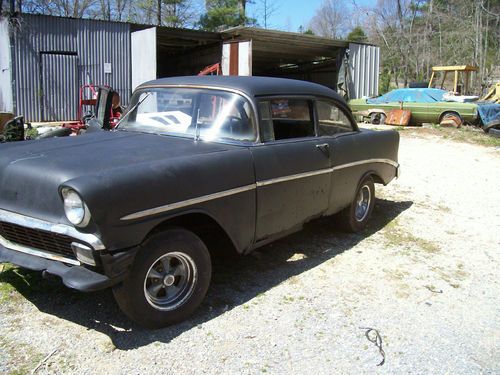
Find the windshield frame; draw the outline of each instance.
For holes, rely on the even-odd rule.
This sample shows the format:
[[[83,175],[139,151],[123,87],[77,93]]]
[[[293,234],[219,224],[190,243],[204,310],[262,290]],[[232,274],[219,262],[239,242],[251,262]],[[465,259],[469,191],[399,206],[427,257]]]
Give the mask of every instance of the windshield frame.
[[[250,96],[243,91],[227,87],[202,85],[184,85],[180,84],[170,85],[156,85],[153,84],[149,85],[140,86],[134,91],[133,96],[156,89],[168,88],[169,89],[194,89],[226,92],[239,95],[249,104],[249,119],[253,125],[255,133],[255,140],[243,140],[220,138],[211,139],[209,140],[201,138],[197,139],[190,135],[170,133],[148,133],[151,134],[162,136],[176,137],[190,139],[197,141],[227,144],[244,145],[252,145],[261,143],[259,120],[257,115],[258,113],[255,102]],[[133,132],[130,130],[120,129],[120,125],[115,128],[116,131],[125,131]],[[124,118],[129,113],[128,109],[123,115]],[[134,108],[132,106],[128,108]]]

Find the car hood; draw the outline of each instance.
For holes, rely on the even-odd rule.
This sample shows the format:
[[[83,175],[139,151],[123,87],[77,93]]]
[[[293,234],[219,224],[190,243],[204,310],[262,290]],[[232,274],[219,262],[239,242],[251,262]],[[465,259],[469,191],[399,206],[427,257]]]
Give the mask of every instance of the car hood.
[[[196,142],[191,139],[119,131],[92,133],[84,136],[57,138],[0,145],[0,208],[39,218],[49,219],[55,222],[67,223],[63,210],[59,190],[62,185],[74,186],[73,182],[81,180],[99,181],[101,188],[114,188],[108,177],[118,171],[123,175],[147,169],[151,170],[155,164],[180,158],[194,157],[227,150],[238,146],[204,142]]]

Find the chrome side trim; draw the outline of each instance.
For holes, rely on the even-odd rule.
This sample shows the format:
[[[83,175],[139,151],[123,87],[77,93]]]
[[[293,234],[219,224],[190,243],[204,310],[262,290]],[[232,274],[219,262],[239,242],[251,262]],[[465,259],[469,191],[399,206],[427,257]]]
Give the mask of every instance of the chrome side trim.
[[[271,179],[259,181],[254,184],[246,185],[241,187],[186,200],[157,207],[141,211],[127,215],[121,218],[122,221],[137,219],[145,217],[192,205],[236,194],[261,187],[282,182],[304,178],[323,174],[332,173],[337,170],[364,164],[377,163],[386,163],[398,168],[399,164],[389,159],[368,159],[360,161],[348,163],[330,168],[279,177]]]
[[[259,180],[256,184],[258,188],[259,187],[273,184],[282,182],[314,176],[329,173],[330,173],[334,170],[331,168],[326,168],[328,169],[323,169],[310,172],[307,172],[291,175],[260,181]]]
[[[396,168],[400,165],[396,162],[392,160],[388,159],[365,159],[367,160],[363,160],[344,164],[333,167],[333,171],[342,169],[354,166],[365,164],[378,163],[382,163],[389,164]]]
[[[57,254],[52,253],[38,250],[33,248],[13,243],[4,238],[5,237],[0,236],[0,244],[4,247],[11,250],[20,252],[26,254],[56,261],[59,261],[64,263],[78,266],[81,265],[80,261],[73,259],[64,257]]]
[[[29,228],[37,229],[49,232],[65,235],[86,243],[92,246],[94,250],[103,250],[105,247],[101,240],[96,235],[85,233],[81,233],[72,226],[61,224],[57,224],[8,211],[0,209],[0,221],[7,222]]]
[[[236,194],[247,191],[252,190],[256,188],[256,184],[251,184],[240,187],[228,190],[199,197],[186,200],[157,207],[141,211],[122,217],[120,220],[129,220],[141,218],[147,216],[153,215],[195,204],[216,199]]]

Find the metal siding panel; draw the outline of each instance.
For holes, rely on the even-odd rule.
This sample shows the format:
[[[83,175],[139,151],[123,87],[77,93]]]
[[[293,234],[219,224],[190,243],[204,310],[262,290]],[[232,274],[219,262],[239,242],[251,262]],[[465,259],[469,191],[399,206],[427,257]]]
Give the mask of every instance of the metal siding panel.
[[[351,93],[351,98],[360,98],[364,96],[378,96],[379,57],[380,51],[379,47],[349,43],[350,57],[350,64],[349,68],[353,81],[350,87],[352,87]]]
[[[43,100],[43,121],[56,121],[77,119],[77,107],[75,104],[78,99],[78,80],[77,76],[78,66],[78,60],[77,56],[72,56],[56,54],[42,54],[42,78]]]
[[[22,29],[15,34],[15,78],[16,86],[15,90],[17,103],[16,114],[24,114],[26,121],[41,121],[41,61],[40,52],[57,51],[76,52],[79,59],[77,87],[87,82],[87,71],[95,84],[108,85],[116,89],[122,98],[122,104],[127,105],[131,93],[130,58],[130,25],[125,23],[107,22],[83,19],[73,19],[36,15],[29,15],[23,14]],[[74,73],[67,71],[62,63],[60,72],[70,81]],[[104,74],[104,62],[112,63],[112,74]],[[75,112],[78,105],[76,101],[69,113]]]

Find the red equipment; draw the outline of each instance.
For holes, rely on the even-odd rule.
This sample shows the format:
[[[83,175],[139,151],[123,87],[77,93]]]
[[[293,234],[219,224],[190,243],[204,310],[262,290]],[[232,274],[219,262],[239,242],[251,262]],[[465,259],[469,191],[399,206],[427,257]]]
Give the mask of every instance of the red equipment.
[[[206,67],[198,73],[199,76],[206,75],[222,75],[221,63],[217,63],[216,64],[210,65]]]
[[[94,113],[96,106],[99,94],[99,87],[92,84],[86,84],[81,86],[79,90],[79,94],[78,121],[67,122],[62,125],[63,128],[70,128],[75,135],[79,134],[81,130],[87,128],[86,119],[84,113],[84,106],[88,112]],[[114,128],[118,122],[122,114],[113,110],[113,106],[111,106],[110,121],[110,127]],[[102,86],[108,88],[108,86]]]

